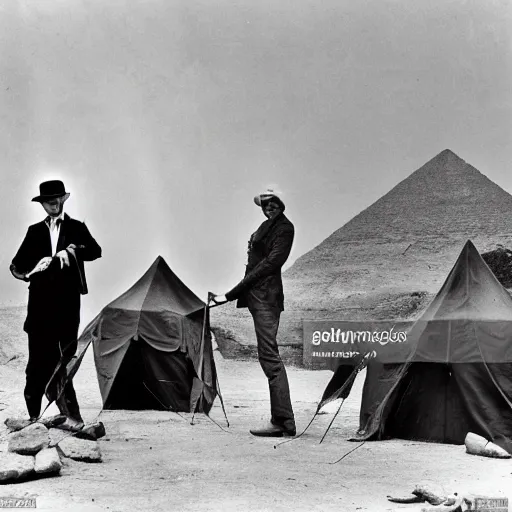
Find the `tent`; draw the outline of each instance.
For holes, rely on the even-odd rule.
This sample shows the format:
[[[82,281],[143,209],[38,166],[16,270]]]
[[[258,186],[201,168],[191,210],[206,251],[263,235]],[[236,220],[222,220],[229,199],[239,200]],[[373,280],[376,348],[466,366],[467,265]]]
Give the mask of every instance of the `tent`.
[[[361,406],[359,440],[397,438],[457,444],[463,444],[466,434],[470,431],[485,437],[512,453],[512,299],[486,264],[471,241],[468,241],[442,287],[418,321],[414,323],[408,334],[409,346],[404,359],[372,361],[368,364]],[[350,368],[340,366],[324,393],[323,403],[331,399],[345,382],[349,384]]]
[[[219,391],[210,333],[208,308],[171,270],[160,255],[143,276],[128,290],[105,307],[84,330],[80,338],[77,356],[68,367],[68,375],[72,376],[76,371],[88,345],[92,343],[97,374],[104,409],[154,409],[190,412],[209,412]]]

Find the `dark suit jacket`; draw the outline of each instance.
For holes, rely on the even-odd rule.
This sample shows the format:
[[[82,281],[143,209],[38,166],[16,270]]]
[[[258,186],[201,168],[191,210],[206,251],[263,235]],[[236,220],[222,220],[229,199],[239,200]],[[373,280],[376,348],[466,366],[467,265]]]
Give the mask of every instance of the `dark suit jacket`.
[[[284,297],[281,273],[281,269],[290,254],[294,237],[294,226],[283,213],[271,219],[264,222],[252,236],[249,242],[248,261],[244,279],[225,295],[229,301],[238,299],[237,308],[249,307],[249,309],[258,309],[270,306],[284,310]]]
[[[71,244],[76,244],[75,259],[70,253],[70,266],[61,269],[59,259],[55,258],[46,270],[34,274],[30,277],[28,310],[25,325],[25,331],[49,329],[54,330],[58,328],[67,332],[73,332],[78,329],[80,304],[80,295],[87,293],[87,285],[85,277],[84,261],[91,261],[101,257],[101,248],[92,236],[84,223],[71,218],[66,213],[61,225],[57,247],[57,252],[64,250]],[[24,274],[30,272],[43,257],[52,256],[49,227],[42,221],[29,227],[26,235],[12,262],[11,269]]]

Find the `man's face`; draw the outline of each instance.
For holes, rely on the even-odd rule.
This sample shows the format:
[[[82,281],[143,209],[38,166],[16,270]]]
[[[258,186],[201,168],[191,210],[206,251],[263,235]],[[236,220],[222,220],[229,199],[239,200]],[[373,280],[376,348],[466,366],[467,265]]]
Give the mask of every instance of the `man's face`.
[[[262,203],[262,207],[264,215],[269,219],[272,219],[282,211],[278,203],[277,203],[271,199]]]
[[[41,203],[44,209],[48,215],[52,217],[56,217],[60,215],[62,211],[64,201],[63,197],[58,197]]]

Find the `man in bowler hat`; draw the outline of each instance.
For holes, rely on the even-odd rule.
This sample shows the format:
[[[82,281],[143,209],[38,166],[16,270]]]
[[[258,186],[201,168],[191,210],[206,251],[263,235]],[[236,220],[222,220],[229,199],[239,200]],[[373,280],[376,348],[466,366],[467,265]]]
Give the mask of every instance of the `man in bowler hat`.
[[[284,309],[284,299],[281,270],[290,253],[294,237],[294,226],[284,214],[285,206],[278,191],[270,187],[262,194],[255,197],[254,201],[261,209],[267,219],[249,239],[248,260],[244,279],[225,295],[211,295],[216,305],[237,299],[237,308],[248,308],[253,318],[255,328],[259,361],[269,383],[271,414],[270,422],[262,428],[249,430],[255,436],[273,437],[296,436],[296,427],[292,407],[286,370],[280,356],[276,339],[281,313]]]
[[[44,220],[30,226],[22,243],[12,261],[10,271],[15,278],[29,282],[29,292],[27,312],[24,329],[28,336],[29,355],[26,370],[26,383],[24,394],[29,416],[33,422],[41,415],[41,401],[45,393],[50,400],[55,399],[61,413],[67,416],[71,425],[79,428],[83,423],[72,381],[66,383],[58,398],[46,388],[60,362],[63,371],[76,352],[80,317],[81,295],[88,293],[83,261],[91,261],[101,257],[101,248],[92,236],[85,224],[72,218],[63,211],[64,204],[70,195],[66,190],[62,181],[53,180],[40,183],[40,194],[31,200],[41,204],[47,215]],[[62,383],[66,376],[61,376]]]

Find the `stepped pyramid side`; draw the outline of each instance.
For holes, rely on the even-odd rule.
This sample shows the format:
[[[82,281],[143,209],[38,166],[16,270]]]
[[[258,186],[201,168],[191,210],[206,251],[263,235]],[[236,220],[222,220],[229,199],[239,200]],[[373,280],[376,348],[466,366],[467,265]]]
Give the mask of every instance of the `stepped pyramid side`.
[[[480,249],[485,250],[512,237],[512,196],[449,150],[445,150],[397,185],[390,191],[335,232],[315,248],[299,258],[285,273],[285,280],[302,279],[308,276],[314,281],[323,276],[321,280],[329,279],[344,269],[354,266],[364,271],[366,261],[372,268],[383,265],[383,259],[397,257],[394,267],[408,266],[401,256],[407,254],[408,258],[428,253],[438,254],[448,249],[451,262],[468,238],[474,239]],[[429,256],[429,265],[436,267],[440,261]]]
[[[449,150],[445,150],[397,185],[389,192],[334,233],[335,239],[340,240],[401,237],[408,235],[420,236],[472,232],[479,230],[489,230],[495,233],[512,233],[512,217],[502,214],[512,208],[512,196],[477,170]]]

